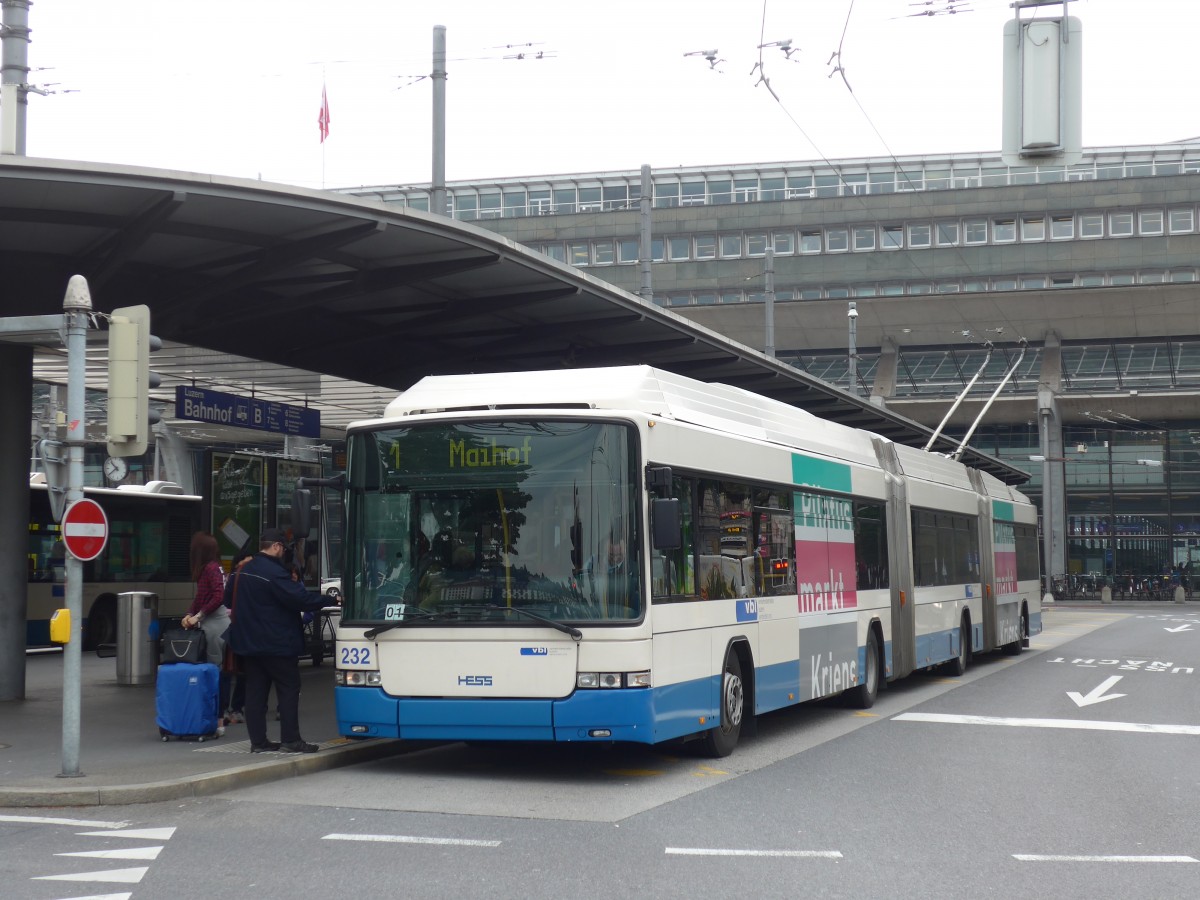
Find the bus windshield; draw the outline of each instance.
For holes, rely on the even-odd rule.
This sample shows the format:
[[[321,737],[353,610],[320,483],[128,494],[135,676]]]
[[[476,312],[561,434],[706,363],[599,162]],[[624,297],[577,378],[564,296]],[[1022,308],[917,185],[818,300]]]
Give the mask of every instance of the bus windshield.
[[[348,437],[347,536],[343,582],[343,624],[389,622],[479,625],[482,621],[529,625],[525,616],[503,615],[505,608],[519,608],[558,621],[629,623],[642,617],[640,533],[634,441],[631,426],[592,421],[503,421],[439,422],[353,433]]]

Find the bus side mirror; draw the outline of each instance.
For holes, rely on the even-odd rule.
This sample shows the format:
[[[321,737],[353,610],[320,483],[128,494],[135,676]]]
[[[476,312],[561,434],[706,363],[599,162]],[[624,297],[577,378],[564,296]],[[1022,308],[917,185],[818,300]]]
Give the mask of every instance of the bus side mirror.
[[[664,550],[677,549],[682,546],[682,527],[681,504],[679,498],[652,498],[650,503],[652,534],[652,548],[656,550]]]
[[[653,466],[647,465],[645,472],[647,490],[662,498],[667,497],[671,491],[672,481],[672,468],[664,466]]]

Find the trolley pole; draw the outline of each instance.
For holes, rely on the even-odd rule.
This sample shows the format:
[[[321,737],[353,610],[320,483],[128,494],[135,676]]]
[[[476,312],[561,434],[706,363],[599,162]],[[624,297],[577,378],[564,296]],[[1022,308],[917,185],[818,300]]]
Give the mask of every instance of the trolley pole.
[[[88,284],[83,276],[75,275],[70,278],[63,303],[68,361],[67,417],[67,483],[66,500],[68,505],[83,498],[83,459],[86,440],[85,401],[86,381],[86,338],[92,306]],[[79,767],[82,621],[82,562],[68,551],[64,558],[66,600],[70,618],[71,637],[64,647],[62,727],[62,770],[59,777],[77,777],[82,774]]]

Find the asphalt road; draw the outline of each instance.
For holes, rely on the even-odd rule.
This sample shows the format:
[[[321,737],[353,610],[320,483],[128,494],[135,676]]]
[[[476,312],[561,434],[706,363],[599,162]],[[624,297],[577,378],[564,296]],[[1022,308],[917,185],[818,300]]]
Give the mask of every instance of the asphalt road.
[[[1043,898],[1193,898],[1200,895],[1200,697],[1200,610],[1057,609],[1048,613],[1046,630],[1021,657],[993,655],[977,659],[962,679],[922,673],[890,687],[866,714],[826,703],[766,716],[730,759],[709,761],[679,748],[448,745],[376,762],[180,803],[78,810],[0,810],[0,896],[18,898],[215,896],[294,897],[692,897],[697,896],[951,898],[986,896]]]

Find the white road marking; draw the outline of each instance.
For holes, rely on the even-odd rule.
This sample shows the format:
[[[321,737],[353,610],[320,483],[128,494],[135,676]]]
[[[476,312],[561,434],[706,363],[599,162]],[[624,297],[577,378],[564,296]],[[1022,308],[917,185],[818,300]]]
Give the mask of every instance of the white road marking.
[[[148,870],[148,866],[131,868],[58,875],[42,876],[35,877],[31,880],[81,881],[107,882],[136,884],[141,881]]]
[[[1013,854],[1014,858],[1021,861],[1080,862],[1125,862],[1148,863],[1195,863],[1199,860],[1189,856],[1173,856],[1169,855],[1159,856],[1137,855],[1049,855],[1027,854]]]
[[[1080,707],[1096,704],[1109,700],[1125,697],[1125,694],[1105,694],[1106,691],[1117,684],[1124,676],[1112,676],[1090,691],[1086,695],[1078,692],[1070,691],[1066,692],[1068,697]]]
[[[370,834],[360,835],[333,833],[322,837],[327,840],[397,843],[435,845],[490,847],[500,846],[502,841],[444,838],[436,838],[416,836],[396,835],[374,835]]]
[[[176,829],[175,827],[165,827],[161,828],[142,829],[108,832],[99,831],[95,832],[80,832],[79,836],[99,836],[132,838],[142,840],[169,840],[173,835]],[[121,823],[120,827],[129,823]]]
[[[8,822],[32,824],[66,825],[70,826],[108,828],[116,829],[128,827],[129,822],[111,822],[75,819],[31,816],[11,816],[5,815],[0,817],[0,822]],[[96,832],[101,835],[108,832]]]
[[[99,895],[90,895],[78,897],[66,898],[62,900],[131,900],[132,896],[132,892],[124,892],[122,893],[114,893]]]
[[[117,859],[140,860],[155,860],[165,847],[159,846],[149,846],[149,847],[73,852],[56,853],[57,856]]]
[[[667,847],[665,853],[670,855],[741,857],[780,857],[803,858],[840,859],[844,856],[838,851],[779,850],[729,849],[699,848],[679,848]]]
[[[947,724],[988,725],[1000,726],[1144,733],[1200,736],[1200,726],[1184,725],[1077,720],[937,714],[931,713],[904,713],[893,717],[893,721],[905,721]]]

